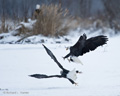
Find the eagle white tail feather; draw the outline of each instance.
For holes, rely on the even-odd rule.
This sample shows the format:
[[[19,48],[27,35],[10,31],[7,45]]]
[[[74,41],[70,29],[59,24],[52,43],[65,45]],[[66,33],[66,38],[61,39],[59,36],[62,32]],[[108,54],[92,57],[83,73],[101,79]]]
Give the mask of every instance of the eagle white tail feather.
[[[76,71],[75,68],[67,74],[67,78],[68,78],[74,81],[77,79]]]
[[[74,56],[70,57],[72,58],[73,62],[82,64],[83,66],[83,64],[78,57]]]

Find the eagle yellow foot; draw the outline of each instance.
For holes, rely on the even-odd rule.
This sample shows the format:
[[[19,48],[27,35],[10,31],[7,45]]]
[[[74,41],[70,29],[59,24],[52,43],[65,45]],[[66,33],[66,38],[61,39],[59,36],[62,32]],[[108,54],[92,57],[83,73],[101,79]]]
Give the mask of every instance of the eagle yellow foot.
[[[70,63],[70,59],[67,58],[67,59]]]
[[[78,83],[74,83],[76,87],[77,85],[78,87]]]
[[[65,58],[63,56],[62,58],[65,60]]]

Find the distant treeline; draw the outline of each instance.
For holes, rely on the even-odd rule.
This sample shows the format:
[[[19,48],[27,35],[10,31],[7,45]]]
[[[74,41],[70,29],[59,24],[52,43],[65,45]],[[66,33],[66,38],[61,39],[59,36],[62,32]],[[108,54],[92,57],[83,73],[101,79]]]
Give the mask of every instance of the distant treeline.
[[[40,5],[44,4],[48,5],[52,3],[53,4],[61,4],[62,9],[63,8],[67,8],[68,9],[70,14],[74,16],[85,17],[89,17],[94,15],[96,16],[102,14],[100,15],[105,15],[107,14],[112,15],[112,18],[118,18],[116,17],[120,16],[120,0],[0,0],[0,17],[15,18],[13,19],[18,18],[22,18],[28,16],[26,17],[31,17],[33,12],[35,9],[36,4],[40,4]],[[117,12],[117,16],[115,16],[116,14]]]
[[[36,5],[36,4],[40,4],[40,5],[44,4],[48,5],[52,3],[53,4],[61,4],[62,8],[66,8],[68,9],[70,14],[75,16],[86,17],[90,16],[97,13],[98,12],[103,11],[104,7],[103,5],[104,5],[102,0],[97,0],[97,3],[96,0],[0,0],[0,17],[15,18],[13,19],[18,18],[23,18],[24,16],[31,17]]]
[[[40,4],[40,5],[44,4],[48,5],[52,3],[53,4],[61,4],[62,8],[66,8],[68,9],[70,14],[76,16],[82,16],[82,15],[86,16],[90,15],[91,9],[90,7],[92,6],[92,2],[96,0],[0,0],[0,17],[4,16],[2,17],[14,18],[15,20],[15,16],[17,18],[21,18],[25,16],[30,17],[31,17],[36,5],[36,4]]]

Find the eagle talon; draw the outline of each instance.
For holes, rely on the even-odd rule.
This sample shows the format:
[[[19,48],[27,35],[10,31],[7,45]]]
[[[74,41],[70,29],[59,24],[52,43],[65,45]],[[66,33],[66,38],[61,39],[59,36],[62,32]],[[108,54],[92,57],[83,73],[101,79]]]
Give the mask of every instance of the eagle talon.
[[[87,53],[87,52],[94,51],[97,47],[102,46],[105,44],[107,44],[108,39],[107,36],[101,35],[100,35],[93,37],[87,39],[87,37],[85,33],[84,34],[80,36],[78,40],[73,46],[69,46],[68,48],[70,52],[65,56],[66,58],[71,57],[70,60],[71,61],[72,61],[76,63],[81,63],[81,64],[83,63],[79,60],[78,59],[77,57],[81,56]]]
[[[61,57],[64,59],[65,61],[65,57]]]
[[[74,83],[76,87],[77,85],[78,87],[78,83]]]
[[[70,63],[70,59],[67,58],[67,59]]]

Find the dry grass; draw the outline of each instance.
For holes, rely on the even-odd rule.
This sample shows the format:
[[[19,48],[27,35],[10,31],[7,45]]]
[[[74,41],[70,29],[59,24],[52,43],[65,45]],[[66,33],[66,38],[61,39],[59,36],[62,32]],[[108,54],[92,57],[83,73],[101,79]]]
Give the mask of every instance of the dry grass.
[[[86,18],[85,19],[83,18],[78,17],[78,18],[75,19],[79,22],[80,26],[80,28],[85,29],[93,28],[97,29],[105,27],[109,27],[109,24],[105,21],[101,20],[103,19],[97,18],[94,19]]]
[[[56,5],[50,4],[52,5],[42,5],[41,10],[42,10],[41,14],[39,14],[38,18],[33,30],[34,30],[34,33],[32,34],[41,34],[45,36],[55,36],[68,34],[67,33],[69,29],[69,26],[66,25],[69,23],[65,23],[64,20],[69,17],[68,15],[68,11],[67,9],[63,10],[60,5],[58,5],[60,6]]]
[[[20,26],[23,26],[16,30],[17,32],[18,30],[18,34],[16,35],[28,36],[41,34],[45,36],[60,36],[65,35],[70,31],[68,30],[74,29],[80,27],[82,29],[86,29],[93,28],[97,29],[98,28],[109,27],[108,25],[110,24],[106,23],[105,18],[106,17],[101,17],[101,16],[97,18],[93,19],[87,18],[74,17],[74,19],[71,15],[70,17],[68,10],[66,9],[63,10],[60,5],[53,5],[55,4],[48,5],[44,5],[44,3],[41,7],[41,12],[37,17],[37,22],[33,25],[33,29],[29,29],[27,28],[23,25]],[[9,26],[5,24],[5,20],[3,20],[5,19],[1,20],[2,24],[1,22],[0,33],[6,32],[11,29],[11,30],[14,28],[9,25]],[[120,30],[120,27],[119,26],[115,27]],[[117,25],[118,25],[118,23],[114,23]],[[15,26],[16,26],[15,22],[14,25]],[[18,22],[20,22],[19,19]]]
[[[5,24],[5,20],[4,16],[1,20],[1,22],[0,33],[5,32],[6,32],[8,28],[7,29],[8,25],[6,28]]]

